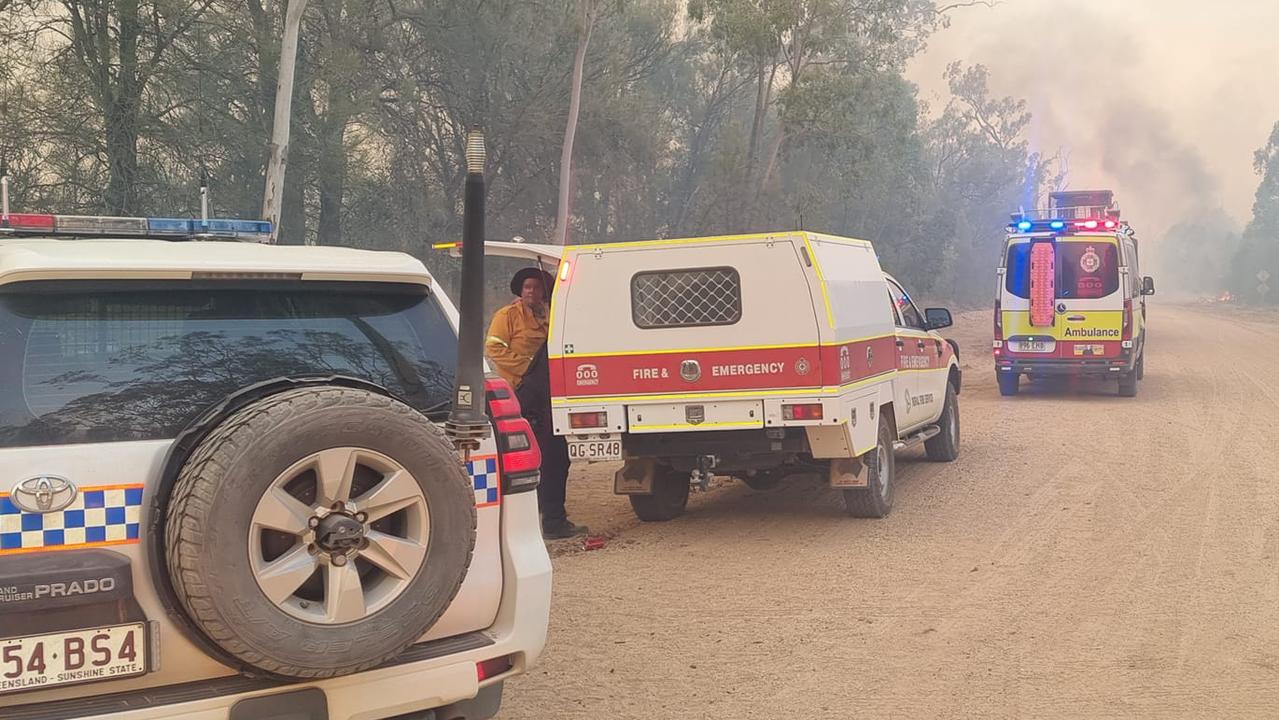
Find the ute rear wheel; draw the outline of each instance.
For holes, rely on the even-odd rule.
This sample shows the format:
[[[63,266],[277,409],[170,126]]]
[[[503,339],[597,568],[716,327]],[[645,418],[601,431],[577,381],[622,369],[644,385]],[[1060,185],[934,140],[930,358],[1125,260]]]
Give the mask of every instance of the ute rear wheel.
[[[940,433],[925,442],[925,450],[929,459],[936,462],[951,462],[957,459],[959,454],[960,424],[958,402],[953,385],[947,383],[943,411],[938,421]]]
[[[880,413],[877,447],[864,458],[868,465],[869,478],[867,487],[843,490],[845,508],[850,516],[862,518],[883,518],[889,514],[893,504],[895,473],[895,457],[893,447],[895,432],[891,421],[886,414]]]
[[[446,611],[465,575],[475,543],[475,496],[450,443],[432,422],[396,400],[369,391],[333,387],[291,390],[253,403],[225,420],[200,442],[180,472],[165,517],[166,560],[172,585],[186,613],[206,637],[242,665],[285,678],[322,678],[361,671],[392,659],[417,640]]]
[[[686,508],[690,490],[690,479],[688,473],[681,473],[671,468],[658,466],[653,480],[652,495],[629,495],[634,514],[643,522],[661,522],[671,520],[682,515]]]

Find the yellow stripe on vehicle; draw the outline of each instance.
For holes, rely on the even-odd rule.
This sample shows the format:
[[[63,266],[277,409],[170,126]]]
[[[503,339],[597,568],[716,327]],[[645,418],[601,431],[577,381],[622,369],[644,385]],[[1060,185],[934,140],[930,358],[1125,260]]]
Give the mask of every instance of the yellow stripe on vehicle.
[[[759,233],[732,235],[680,238],[657,239],[600,244],[586,244],[571,246],[573,252],[591,252],[622,248],[657,247],[675,245],[690,245],[720,242],[741,242],[790,239],[798,236],[806,239],[811,234],[803,231]],[[821,239],[828,239],[833,242],[870,247],[870,242],[852,238],[844,238],[837,236],[828,236],[820,235]]]
[[[819,287],[825,308],[829,326],[832,330],[836,327],[833,312],[825,279],[821,269],[820,263],[810,242],[807,234],[802,234],[803,243],[810,258],[819,283]]]

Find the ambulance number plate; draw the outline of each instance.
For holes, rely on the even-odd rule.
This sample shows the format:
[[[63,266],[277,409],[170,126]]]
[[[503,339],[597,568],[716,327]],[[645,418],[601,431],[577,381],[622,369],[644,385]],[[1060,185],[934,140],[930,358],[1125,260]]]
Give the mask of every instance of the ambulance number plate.
[[[1055,348],[1055,341],[1051,339],[1046,340],[1020,340],[1013,342],[1013,351],[1020,353],[1043,353],[1052,352]]]
[[[620,439],[602,440],[581,440],[569,439],[568,446],[570,460],[577,461],[597,462],[618,461],[622,460],[623,456],[622,444]]]

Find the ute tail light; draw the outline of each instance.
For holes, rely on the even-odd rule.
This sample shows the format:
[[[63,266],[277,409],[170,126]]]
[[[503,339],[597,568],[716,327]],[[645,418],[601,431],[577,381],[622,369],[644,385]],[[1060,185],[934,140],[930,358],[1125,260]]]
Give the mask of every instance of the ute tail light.
[[[608,424],[608,414],[605,412],[586,412],[584,413],[569,413],[571,429],[578,430],[605,428]]]
[[[782,410],[783,420],[788,421],[804,421],[819,420],[823,419],[823,407],[821,403],[807,403],[805,404],[786,404],[782,405]]]
[[[998,297],[995,302],[994,311],[994,340],[1003,340],[1002,329],[1002,305],[1001,301]]]
[[[1132,301],[1129,299],[1124,301],[1123,318],[1123,332],[1122,336],[1124,340],[1131,340],[1132,336]]]
[[[490,376],[485,383],[486,397],[490,416],[493,420],[497,435],[498,458],[503,482],[503,495],[536,489],[540,479],[541,452],[530,424],[521,414],[520,405],[510,384],[502,379]]]

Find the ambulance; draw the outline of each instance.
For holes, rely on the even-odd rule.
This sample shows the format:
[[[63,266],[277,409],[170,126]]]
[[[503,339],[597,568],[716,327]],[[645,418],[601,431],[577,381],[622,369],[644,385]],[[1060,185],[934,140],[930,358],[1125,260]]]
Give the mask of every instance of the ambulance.
[[[1111,378],[1117,381],[1120,396],[1133,397],[1143,376],[1146,341],[1146,297],[1154,294],[1154,279],[1140,274],[1137,236],[1120,214],[1111,190],[1052,192],[1047,210],[1013,214],[1008,230],[1002,261],[997,273],[993,350],[1000,393],[1005,396],[1017,395],[1022,375],[1032,378],[1055,376]]]
[[[692,486],[706,487],[713,475],[734,476],[756,489],[772,488],[790,474],[818,473],[841,491],[850,516],[883,517],[892,509],[896,451],[922,444],[934,461],[953,461],[959,453],[961,376],[956,345],[935,332],[951,325],[951,313],[941,308],[919,309],[899,282],[883,272],[870,242],[807,232],[778,233],[570,246],[556,259],[542,246],[488,242],[486,251],[555,264],[549,341],[555,433],[567,437],[574,462],[622,462],[614,478],[614,492],[627,496],[641,521],[669,521],[684,512]]]

